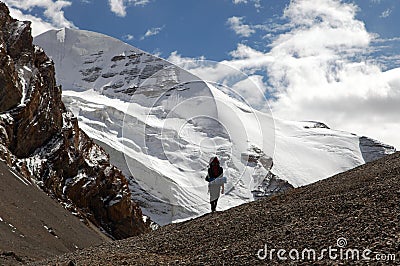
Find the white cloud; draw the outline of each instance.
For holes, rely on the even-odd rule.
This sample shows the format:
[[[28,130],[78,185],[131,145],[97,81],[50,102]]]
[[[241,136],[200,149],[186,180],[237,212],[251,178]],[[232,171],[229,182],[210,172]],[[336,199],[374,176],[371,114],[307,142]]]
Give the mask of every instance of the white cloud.
[[[392,9],[389,8],[387,9],[381,13],[380,18],[386,18],[390,16],[392,12]]]
[[[134,39],[134,36],[131,34],[127,34],[122,37],[125,41],[126,40],[129,41]]]
[[[109,0],[109,4],[112,12],[119,16],[124,17],[126,16],[126,7],[124,2],[126,1],[122,0]]]
[[[141,37],[141,41],[142,40],[151,36],[153,36],[157,35],[163,30],[165,26],[161,26],[163,27],[157,27],[149,29],[148,29],[144,35],[144,36]]]
[[[49,23],[44,21],[40,18],[31,15],[23,14],[20,9],[10,8],[10,14],[12,17],[17,19],[21,21],[30,21],[32,22],[31,26],[32,30],[32,35],[35,36],[39,35],[42,33],[55,28],[52,24]]]
[[[70,6],[72,3],[71,1],[67,1],[39,0],[4,0],[10,10],[10,14],[14,17],[20,20],[28,20],[32,21],[32,34],[35,36],[48,30],[53,29],[66,27],[71,28],[76,28],[72,22],[65,18],[63,9]],[[38,8],[43,10],[43,15],[47,20],[32,15],[28,13],[34,8]]]
[[[230,61],[215,62],[207,60],[203,57],[197,58],[189,58],[180,56],[176,51],[172,53],[168,59],[172,63],[178,65],[185,69],[186,69],[203,80],[223,85],[233,89],[239,95],[245,99],[247,103],[257,109],[262,109],[265,104],[265,98],[264,96],[267,89],[263,81],[263,76],[254,73],[254,69],[263,69],[269,57],[258,57],[261,53],[243,45],[239,45],[238,50],[234,52],[235,59]],[[247,56],[251,56],[254,60],[250,60]]]
[[[242,71],[250,76],[252,80],[243,79],[230,85],[247,97],[251,103],[257,105],[257,101],[254,97],[258,92],[250,88],[248,82],[264,83],[260,90],[272,95],[270,103],[274,116],[291,120],[313,120],[325,122],[333,128],[371,137],[400,148],[400,141],[398,134],[400,123],[398,116],[400,112],[400,68],[384,71],[367,56],[372,47],[372,41],[379,42],[376,35],[368,33],[363,22],[356,19],[358,6],[336,0],[293,0],[283,11],[287,24],[282,26],[285,30],[275,37],[270,46],[270,50],[266,52],[258,51],[244,44],[239,44],[236,50],[231,52],[232,59],[220,63]],[[228,82],[236,73],[217,64],[213,67],[199,66],[189,59],[180,57],[176,52],[171,58],[190,66],[197,75],[213,80]],[[263,76],[269,80],[260,79],[259,71],[265,71]]]
[[[232,0],[232,3],[236,5],[239,4],[246,4],[250,3],[250,2],[254,4],[254,7],[258,10],[260,9],[261,5],[260,0]]]
[[[232,89],[245,99],[249,104],[255,108],[260,109],[265,106],[266,97],[264,96],[267,89],[263,80],[265,78],[260,75],[251,75],[237,82],[232,85]]]
[[[108,0],[111,10],[114,13],[118,16],[123,17],[125,17],[127,13],[126,12],[127,5],[128,6],[132,4],[135,6],[143,6],[147,5],[150,1],[151,0]]]
[[[245,4],[249,1],[245,0],[234,0],[232,1],[234,4],[238,4],[243,3]]]
[[[243,23],[243,17],[238,17],[235,16],[228,18],[227,23],[234,32],[238,35],[244,37],[248,37],[254,33],[255,33],[255,30],[250,26]]]
[[[373,36],[367,32],[363,23],[355,18],[357,7],[351,4],[347,4],[334,0],[319,0],[313,1],[299,0],[292,1],[285,11],[285,15],[291,26],[291,30],[279,36],[272,44],[272,48],[268,55],[274,58],[273,62],[267,66],[270,83],[277,99],[273,104],[273,110],[276,115],[287,119],[304,120],[320,120],[328,123],[333,127],[377,138],[400,147],[400,142],[394,129],[400,127],[399,121],[395,114],[400,113],[400,84],[398,76],[392,74],[400,71],[384,72],[376,65],[363,59],[359,55],[368,51]]]
[[[377,38],[373,40],[373,42],[378,43],[393,42],[395,42],[400,41],[400,37],[394,37],[392,38]]]
[[[144,6],[148,4],[149,2],[150,4],[150,0],[130,0],[130,2],[133,2],[135,6]]]

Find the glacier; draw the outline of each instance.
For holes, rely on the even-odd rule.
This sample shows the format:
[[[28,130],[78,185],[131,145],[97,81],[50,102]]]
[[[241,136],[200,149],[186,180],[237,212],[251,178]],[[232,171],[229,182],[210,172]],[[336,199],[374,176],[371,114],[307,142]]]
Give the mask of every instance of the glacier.
[[[186,220],[209,212],[206,176],[207,163],[210,157],[218,155],[228,181],[224,194],[219,201],[218,209],[223,210],[255,200],[254,190],[268,182],[272,175],[295,187],[309,184],[394,152],[394,148],[376,141],[347,132],[334,130],[319,122],[307,121],[287,121],[275,118],[272,113],[255,110],[237,93],[222,84],[203,80],[192,73],[161,58],[152,55],[111,37],[95,32],[66,28],[59,30],[51,30],[36,37],[33,42],[43,48],[55,63],[57,82],[62,85],[64,103],[78,119],[81,128],[110,154],[111,162],[118,167],[129,177],[133,200],[139,203],[144,214],[160,225]]]

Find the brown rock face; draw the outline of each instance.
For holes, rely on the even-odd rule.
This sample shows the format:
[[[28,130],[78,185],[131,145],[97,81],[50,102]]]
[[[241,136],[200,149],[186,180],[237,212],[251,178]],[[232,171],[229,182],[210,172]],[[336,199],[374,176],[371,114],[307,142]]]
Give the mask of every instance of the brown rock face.
[[[54,65],[41,49],[33,47],[31,33],[30,22],[21,22],[11,18],[7,8],[4,4],[0,4],[0,15],[1,23],[0,40],[1,54],[0,63],[3,67],[0,73],[0,95],[2,96],[0,102],[0,111],[4,112],[10,110],[15,121],[8,125],[7,132],[13,134],[8,134],[10,144],[9,148],[13,154],[20,158],[26,157],[39,147],[49,140],[53,135],[61,129],[62,125],[62,113],[66,111],[61,101],[61,88],[56,87]]]
[[[141,210],[138,205],[132,202],[127,180],[120,171],[109,163],[109,157],[102,148],[97,145],[79,128],[77,120],[71,113],[67,111],[61,99],[61,87],[56,86],[54,64],[46,55],[41,48],[32,45],[30,22],[20,22],[10,17],[8,9],[5,4],[0,2],[0,158],[20,171],[25,177],[34,179],[47,192],[55,197],[65,205],[102,228],[115,237],[119,239],[139,234],[145,232],[148,228],[143,221]]]
[[[18,84],[17,76],[15,72],[11,57],[8,54],[7,47],[4,41],[9,39],[9,26],[13,24],[14,22],[9,15],[8,9],[4,5],[0,5],[0,28],[5,30],[0,31],[0,92],[0,112],[2,112],[18,105],[22,96],[21,89]]]
[[[17,106],[20,101],[21,97],[21,92],[18,88],[13,86],[13,84],[16,84],[17,76],[10,74],[15,72],[9,64],[10,58],[7,57],[4,49],[0,48],[0,106],[0,112],[4,111]]]

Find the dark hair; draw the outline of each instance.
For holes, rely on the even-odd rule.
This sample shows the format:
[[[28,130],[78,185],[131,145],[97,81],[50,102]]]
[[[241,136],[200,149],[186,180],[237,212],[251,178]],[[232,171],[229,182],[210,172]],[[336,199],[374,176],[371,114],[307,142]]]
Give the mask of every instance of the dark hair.
[[[208,174],[210,178],[215,178],[222,174],[223,174],[223,170],[217,157],[212,157],[210,160],[208,171]]]
[[[217,157],[212,157],[210,160],[209,164],[210,166],[213,165],[219,165],[220,163]]]

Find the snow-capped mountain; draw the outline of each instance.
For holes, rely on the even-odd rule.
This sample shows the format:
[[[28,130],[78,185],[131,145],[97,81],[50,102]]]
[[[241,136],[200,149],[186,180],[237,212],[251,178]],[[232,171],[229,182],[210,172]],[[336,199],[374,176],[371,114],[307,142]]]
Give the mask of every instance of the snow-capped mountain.
[[[204,81],[181,68],[113,38],[97,33],[79,30],[64,29],[49,31],[35,38],[34,42],[43,48],[55,62],[57,82],[63,86],[63,102],[78,118],[81,128],[109,152],[111,161],[131,177],[130,186],[133,199],[141,204],[143,212],[161,225],[199,215],[209,211],[207,184],[204,179],[209,158],[215,154],[220,157],[228,182],[218,207],[224,209],[254,200],[257,192],[269,190],[269,186],[302,186],[322,179],[372,160],[394,152],[394,148],[350,133],[333,130],[318,122],[294,122],[275,119],[269,114],[254,110],[235,92],[219,84]]]

